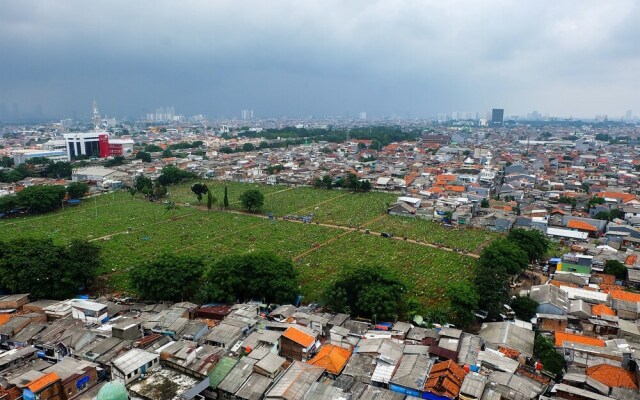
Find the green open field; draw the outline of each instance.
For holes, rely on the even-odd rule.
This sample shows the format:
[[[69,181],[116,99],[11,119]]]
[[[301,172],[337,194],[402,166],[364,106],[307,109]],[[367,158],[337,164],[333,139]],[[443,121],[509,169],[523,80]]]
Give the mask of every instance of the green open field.
[[[476,261],[467,256],[400,240],[385,238],[349,228],[358,226],[377,231],[388,231],[426,242],[439,242],[470,250],[488,241],[494,236],[488,232],[459,230],[452,236],[450,231],[428,222],[385,216],[386,204],[394,201],[396,194],[382,193],[353,194],[345,191],[229,183],[229,200],[233,209],[239,208],[238,197],[245,189],[256,188],[265,193],[264,213],[270,212],[277,216],[289,214],[306,215],[314,212],[317,223],[306,224],[279,219],[269,220],[263,215],[249,215],[235,211],[204,210],[197,202],[188,185],[172,186],[170,199],[179,204],[175,209],[169,209],[162,203],[152,203],[124,192],[105,195],[83,201],[81,205],[40,216],[0,220],[0,236],[3,240],[21,237],[47,237],[60,244],[76,238],[96,241],[102,247],[104,261],[103,272],[113,290],[127,290],[126,270],[165,251],[183,252],[202,256],[211,261],[228,254],[260,250],[271,250],[282,256],[294,259],[299,272],[305,301],[318,301],[324,287],[343,269],[365,263],[391,267],[404,279],[414,297],[424,306],[440,302],[449,282],[471,279]],[[224,184],[207,182],[221,203]],[[179,205],[191,202],[191,206]]]

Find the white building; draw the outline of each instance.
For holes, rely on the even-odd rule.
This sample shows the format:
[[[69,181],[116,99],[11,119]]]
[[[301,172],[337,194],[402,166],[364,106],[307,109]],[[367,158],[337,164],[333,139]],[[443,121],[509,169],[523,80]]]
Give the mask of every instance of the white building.
[[[14,164],[17,165],[24,163],[31,159],[36,158],[44,158],[48,159],[52,161],[67,161],[67,155],[66,151],[62,150],[54,150],[50,151],[44,150],[16,150],[12,152]]]
[[[72,318],[91,323],[100,324],[108,319],[107,305],[86,300],[75,300],[72,305]]]
[[[76,133],[68,133],[63,135],[65,142],[65,147],[67,151],[68,159],[70,161],[79,157],[79,156],[98,157],[100,156],[100,148],[99,141],[101,135],[109,136],[109,133],[105,131],[92,131],[94,132]]]
[[[145,375],[153,368],[159,367],[159,355],[137,348],[133,348],[118,358],[112,361],[112,379],[127,385],[140,377],[140,376]]]

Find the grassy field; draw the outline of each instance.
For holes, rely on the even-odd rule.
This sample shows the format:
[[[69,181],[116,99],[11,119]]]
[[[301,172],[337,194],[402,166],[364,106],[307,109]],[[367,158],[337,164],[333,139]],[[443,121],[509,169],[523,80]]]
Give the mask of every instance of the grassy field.
[[[280,186],[259,186],[228,183],[231,208],[238,208],[237,199],[246,188],[257,188],[265,193],[263,212],[271,212],[278,216],[289,214],[306,215],[314,212],[316,221],[336,226],[326,226],[268,219],[261,215],[248,215],[236,212],[206,211],[197,205],[189,185],[172,186],[170,199],[180,203],[191,203],[192,207],[181,205],[171,210],[161,203],[152,203],[124,192],[106,195],[86,200],[80,205],[41,216],[0,220],[0,238],[5,239],[24,237],[51,238],[59,244],[75,238],[97,241],[103,250],[104,265],[102,272],[114,290],[127,290],[126,270],[165,251],[180,252],[203,256],[210,262],[224,255],[261,250],[271,250],[282,256],[293,258],[300,273],[303,294],[306,301],[317,301],[324,288],[334,279],[340,270],[364,263],[388,266],[397,271],[411,289],[411,295],[425,306],[440,302],[450,281],[471,279],[476,260],[466,256],[399,240],[383,238],[358,231],[349,231],[346,227],[366,225],[369,229],[413,233],[428,242],[445,241],[441,236],[445,233],[420,221],[384,216],[385,204],[395,199],[395,194],[381,193],[354,194],[344,191],[330,191],[307,188],[287,188]],[[474,247],[493,237],[487,232],[459,231],[455,236],[447,239],[453,245]],[[223,184],[209,184],[221,203]]]
[[[395,216],[385,215],[384,217],[366,226],[369,230],[380,232],[382,231],[390,233],[396,236],[400,236],[424,242],[436,243],[440,243],[446,247],[455,248],[471,252],[479,247],[483,244],[491,241],[500,236],[499,234],[484,230],[475,230],[464,228],[448,228],[436,222],[432,221]]]

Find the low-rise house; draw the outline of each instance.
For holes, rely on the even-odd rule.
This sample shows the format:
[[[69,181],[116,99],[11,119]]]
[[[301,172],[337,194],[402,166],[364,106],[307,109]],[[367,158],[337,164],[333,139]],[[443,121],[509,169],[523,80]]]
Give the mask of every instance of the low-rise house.
[[[78,300],[73,302],[72,303],[72,317],[81,321],[89,323],[100,324],[107,321],[108,317],[107,306],[108,305],[86,300]]]
[[[60,379],[66,398],[74,398],[87,391],[97,384],[98,380],[97,370],[98,366],[97,364],[81,360],[77,360],[69,357],[67,357],[59,362],[44,370],[43,373],[55,373]]]
[[[29,303],[29,294],[15,294],[13,295],[4,296],[0,297],[0,309],[6,310],[9,309],[16,310],[20,310],[24,304]]]
[[[547,284],[548,285],[543,285],[533,286],[530,291],[530,298],[539,303],[536,312],[542,314],[564,315],[568,312],[569,302],[566,292],[555,286]]]
[[[434,363],[434,360],[425,355],[404,355],[389,381],[389,389],[392,391],[415,397],[421,397],[427,377]]]
[[[211,329],[205,337],[205,342],[210,345],[221,347],[225,349],[229,349],[239,340],[240,340],[246,329],[241,326],[233,325],[228,323],[229,321],[225,320],[220,324]]]
[[[476,372],[472,372],[468,374],[467,373],[463,381],[458,394],[460,400],[480,400],[485,390],[485,387],[487,383],[487,378],[483,375]]]
[[[292,326],[287,329],[282,335],[280,339],[280,356],[284,357],[290,360],[306,361],[312,357],[315,352],[316,346],[316,337],[309,332],[304,332],[300,326],[300,328]]]
[[[113,380],[121,382],[126,385],[136,380],[140,377],[147,374],[151,369],[159,366],[160,359],[159,355],[143,350],[134,348],[125,353],[112,361],[112,367],[111,371]]]
[[[295,361],[291,365],[274,383],[272,387],[267,391],[264,398],[268,400],[302,400],[309,390],[314,382],[318,381],[324,372],[323,368]]]
[[[434,400],[453,400],[457,398],[466,376],[464,369],[451,360],[435,364],[430,370],[428,378],[424,386],[424,392],[422,398]]]
[[[503,347],[509,348],[515,350],[524,355],[531,357],[533,354],[533,348],[535,335],[534,332],[511,322],[492,322],[488,323],[483,323],[479,334],[485,341],[488,347],[496,349]]]
[[[318,366],[324,368],[329,375],[330,373],[333,377],[337,377],[341,373],[348,361],[352,353],[352,350],[329,344],[324,344],[313,358],[307,362],[309,364]]]
[[[224,378],[217,387],[217,390],[221,398],[232,398],[235,394],[249,378],[253,371],[253,367],[257,361],[249,357],[243,357],[238,362]]]

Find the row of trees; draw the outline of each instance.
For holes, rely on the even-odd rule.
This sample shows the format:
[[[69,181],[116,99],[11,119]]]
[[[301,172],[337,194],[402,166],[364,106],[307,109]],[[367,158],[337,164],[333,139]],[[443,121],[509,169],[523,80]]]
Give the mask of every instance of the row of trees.
[[[211,264],[207,264],[203,258],[190,255],[166,253],[152,260],[132,268],[129,273],[131,285],[142,299],[178,301],[196,299],[202,302],[231,302],[258,299],[271,303],[290,303],[294,301],[298,290],[297,275],[290,259],[281,258],[270,252],[257,252],[241,255],[228,255]]]
[[[0,182],[4,182],[13,183],[21,180],[29,176],[46,177],[56,179],[71,179],[72,169],[71,163],[62,161],[55,162],[44,158],[35,158],[23,163],[8,171],[0,171]]]
[[[478,268],[475,279],[476,287],[482,289],[478,294],[478,306],[487,311],[490,319],[497,318],[501,311],[503,304],[509,303],[509,277],[520,273],[525,270],[530,262],[542,258],[548,249],[549,244],[547,239],[542,232],[534,230],[513,229],[506,238],[496,240],[483,250],[478,261]]]
[[[321,178],[317,177],[312,182],[313,186],[317,188],[331,189],[335,187],[344,188],[356,192],[367,192],[371,190],[372,186],[369,180],[360,180],[356,174],[349,173],[344,177],[340,177],[334,182],[330,175],[326,174]]]
[[[9,212],[13,210],[22,208],[31,213],[43,213],[52,211],[61,207],[66,194],[68,193],[70,198],[77,199],[83,197],[88,191],[89,187],[86,183],[73,182],[66,187],[59,185],[47,185],[31,186],[23,189],[14,196],[6,196],[0,197],[0,212]]]
[[[72,240],[68,245],[55,245],[51,239],[24,238],[5,241],[0,242],[0,287],[15,293],[29,293],[33,299],[65,299],[73,297],[88,290],[96,279],[101,264],[100,249],[97,245],[86,241]]]

